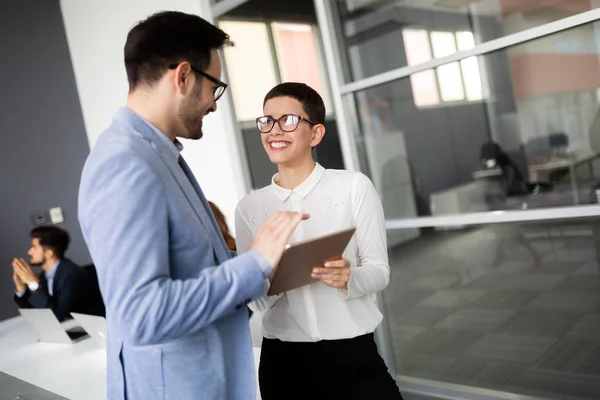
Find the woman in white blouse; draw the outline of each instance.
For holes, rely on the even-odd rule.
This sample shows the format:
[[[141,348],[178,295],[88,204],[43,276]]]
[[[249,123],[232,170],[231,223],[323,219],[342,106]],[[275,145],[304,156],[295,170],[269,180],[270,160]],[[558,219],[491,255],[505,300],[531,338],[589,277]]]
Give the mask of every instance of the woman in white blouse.
[[[374,302],[374,294],[384,289],[390,280],[383,210],[378,195],[369,178],[358,172],[325,169],[313,160],[312,151],[321,141],[325,132],[325,106],[319,94],[304,83],[284,83],[271,90],[264,99],[264,115],[256,120],[269,159],[279,167],[270,185],[245,197],[236,208],[236,231],[238,251],[243,253],[249,250],[256,231],[263,221],[277,211],[292,211],[308,213],[310,217],[297,228],[290,240],[294,243],[355,226],[356,231],[341,260],[331,262],[313,271],[313,276],[320,281],[276,296],[266,296],[250,304],[250,309],[263,315],[262,326],[263,341],[259,371],[261,396],[264,400],[292,398],[307,399],[402,399],[398,388],[377,351],[373,333],[383,319]],[[265,293],[270,285],[266,280]]]

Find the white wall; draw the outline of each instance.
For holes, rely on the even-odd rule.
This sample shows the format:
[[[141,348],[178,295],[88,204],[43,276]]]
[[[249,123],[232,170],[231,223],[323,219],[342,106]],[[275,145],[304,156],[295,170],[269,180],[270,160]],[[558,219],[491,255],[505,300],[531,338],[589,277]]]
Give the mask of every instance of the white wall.
[[[135,23],[158,11],[175,10],[199,15],[210,20],[210,11],[207,0],[60,0],[63,18],[89,143],[92,148],[99,135],[109,124],[116,109],[125,104],[128,89],[123,57],[123,50],[127,34]],[[204,123],[205,138],[197,142],[186,141],[183,154],[202,187],[208,199],[213,201],[224,211],[233,232],[234,226],[233,214],[236,203],[247,191],[244,162],[240,154],[241,146],[236,134],[229,100],[226,96],[218,102],[219,111],[207,117]]]

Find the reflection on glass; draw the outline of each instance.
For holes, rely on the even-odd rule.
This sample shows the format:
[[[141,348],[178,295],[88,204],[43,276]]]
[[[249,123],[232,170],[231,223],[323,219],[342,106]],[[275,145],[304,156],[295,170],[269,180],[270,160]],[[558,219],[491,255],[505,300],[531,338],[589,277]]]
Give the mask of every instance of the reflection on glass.
[[[258,115],[262,115],[262,97],[272,88],[279,83],[277,73],[279,72],[282,82],[304,82],[319,92],[324,99],[329,116],[334,108],[330,106],[330,97],[323,80],[321,71],[322,63],[319,56],[317,41],[313,26],[309,24],[272,22],[272,23],[223,20],[219,24],[220,28],[229,34],[235,46],[225,47],[224,52],[227,64],[236,114],[239,121],[253,121]],[[275,46],[271,48],[269,41],[269,31],[271,29]],[[279,71],[274,68],[276,64]]]
[[[350,82],[409,65],[415,65],[410,63],[409,49],[400,45],[406,29],[423,30],[430,32],[441,32],[445,42],[451,47],[442,46],[441,54],[446,54],[452,46],[450,32],[468,32],[472,37],[472,45],[485,42],[552,22],[596,8],[600,3],[592,0],[501,0],[466,1],[445,0],[435,1],[411,0],[381,1],[371,0],[330,0],[335,11],[335,16],[340,22],[338,30],[341,45],[350,55],[349,71],[345,77],[346,82]],[[463,46],[469,39],[460,35],[457,38],[458,50],[473,47]],[[362,59],[369,59],[367,65],[359,61]],[[434,48],[438,44],[434,41]]]
[[[414,99],[415,105],[419,106],[419,107],[436,105],[440,103],[440,99],[437,85],[436,76],[433,70],[427,70],[412,75],[410,77],[414,95]]]
[[[585,25],[499,51],[450,63],[412,76],[365,90],[355,95],[361,124],[357,137],[363,155],[362,168],[370,174],[383,199],[388,219],[492,211],[557,207],[600,202],[600,116],[598,112],[600,81],[600,51],[597,32],[600,32],[600,23]],[[453,37],[457,46],[451,50],[467,48],[473,44],[465,30],[453,34],[431,35],[432,54],[436,53],[434,36],[441,42]],[[409,41],[424,35],[422,30],[405,34],[404,39]],[[367,58],[363,63],[367,67],[371,61]]]
[[[441,97],[443,101],[456,101],[465,99],[460,64],[457,62],[448,64],[444,65],[437,68],[437,73],[438,81],[440,85]]]
[[[321,84],[317,66],[317,60],[312,29],[311,25],[305,24],[271,23],[272,27],[279,61],[281,69],[282,80],[287,81],[310,82],[311,87],[320,88]],[[303,59],[310,68],[306,69],[300,68]]]
[[[455,39],[455,34],[451,32],[431,32],[431,40],[433,49],[433,53],[435,58],[440,58],[457,52]]]
[[[429,34],[426,30],[405,29],[402,32],[405,49],[408,61],[408,65],[415,65],[429,61],[432,59],[429,38]]]
[[[408,65],[416,65],[432,60],[429,33],[425,30],[404,29],[402,33],[408,61]],[[411,76],[411,84],[414,90],[414,101],[417,106],[431,106],[439,104],[440,100],[438,90],[435,73],[431,70],[416,73]]]
[[[499,224],[448,230],[436,230],[420,233],[418,239],[390,248],[391,281],[383,295],[387,312],[385,321],[389,326],[399,375],[532,396],[565,400],[594,400],[600,398],[600,279],[599,254],[600,220],[584,220]]]
[[[464,83],[466,91],[467,97],[466,95],[467,100],[472,101],[480,100],[483,98],[483,94],[479,66],[477,57],[470,57],[460,61],[460,64],[464,79]]]
[[[289,23],[271,23],[282,82],[301,82],[305,83],[317,91],[324,99],[328,113],[334,108],[330,106],[329,96],[322,79],[320,68],[321,63],[318,55],[317,40],[313,26],[309,24]]]
[[[466,32],[457,32],[456,34],[456,38],[458,45],[458,50],[460,51],[464,51],[472,48],[475,46],[474,37],[472,32],[464,31]]]
[[[260,100],[270,89],[276,85],[277,81],[272,52],[269,43],[267,24],[256,22],[221,21],[218,26],[228,33],[235,46],[227,46],[224,51],[235,109],[238,120],[243,121],[253,120],[262,113],[262,104]]]
[[[411,76],[411,83],[415,105],[419,107],[433,106],[444,102],[469,101],[481,100],[483,96],[478,60],[475,56],[461,61],[438,67],[434,75],[433,70],[422,71]],[[404,29],[402,34],[409,66],[418,65],[436,58],[447,56],[455,53],[459,50],[464,51],[474,47],[473,34],[465,31],[459,32],[443,32],[439,31],[431,32],[424,30]]]

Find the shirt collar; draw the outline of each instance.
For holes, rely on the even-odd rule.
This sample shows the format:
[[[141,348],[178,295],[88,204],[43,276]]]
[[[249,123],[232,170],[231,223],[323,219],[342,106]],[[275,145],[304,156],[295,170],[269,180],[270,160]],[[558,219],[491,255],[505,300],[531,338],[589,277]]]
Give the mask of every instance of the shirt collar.
[[[45,272],[46,279],[51,280],[52,278],[53,280],[56,273],[57,268],[60,263],[60,261],[57,261],[49,270]]]
[[[177,139],[173,142],[163,133],[151,123],[132,110],[126,107],[122,107],[117,114],[115,118],[122,120],[124,119],[129,121],[134,127],[137,125],[139,130],[140,125],[150,129],[144,130],[150,132],[153,137],[157,138],[169,149],[169,153],[177,160],[180,158],[180,153],[183,149],[182,143]]]
[[[280,186],[276,183],[279,179],[279,173],[275,174],[272,179],[271,187],[273,191],[280,200],[282,202],[286,201],[293,192],[304,198],[311,192],[320,180],[326,170],[319,164],[315,162],[315,166],[311,174],[298,186],[292,190],[286,189]]]

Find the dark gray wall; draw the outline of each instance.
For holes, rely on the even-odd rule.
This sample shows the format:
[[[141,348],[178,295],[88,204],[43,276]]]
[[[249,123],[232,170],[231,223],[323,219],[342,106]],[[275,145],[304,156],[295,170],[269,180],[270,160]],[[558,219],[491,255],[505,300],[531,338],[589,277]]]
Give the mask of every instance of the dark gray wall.
[[[0,214],[0,321],[18,314],[12,298],[14,291],[11,262],[13,257],[25,257],[30,244],[29,232],[34,226],[30,215],[37,211],[46,211],[55,206],[62,207],[65,221],[61,226],[70,232],[72,240],[67,256],[79,263],[88,263],[90,259],[77,222],[77,195],[80,173],[89,149],[58,0],[4,0],[0,7],[0,115],[0,182],[2,196]]]
[[[269,20],[301,22],[316,22],[316,15],[313,0],[250,0],[228,13],[224,18],[230,19],[253,20]]]

